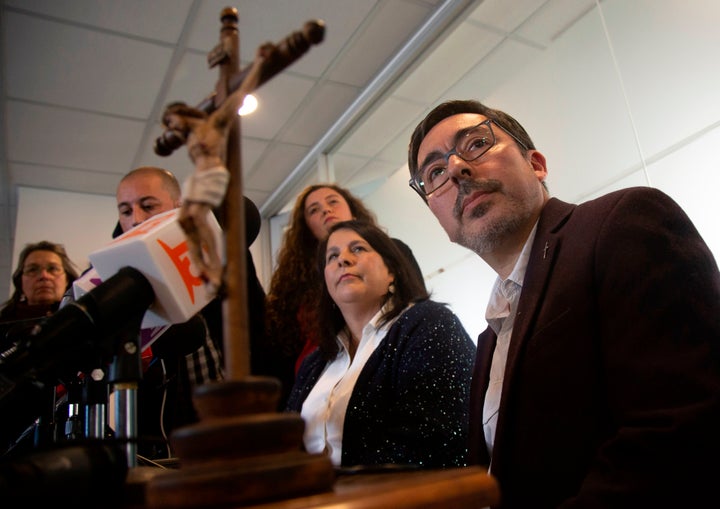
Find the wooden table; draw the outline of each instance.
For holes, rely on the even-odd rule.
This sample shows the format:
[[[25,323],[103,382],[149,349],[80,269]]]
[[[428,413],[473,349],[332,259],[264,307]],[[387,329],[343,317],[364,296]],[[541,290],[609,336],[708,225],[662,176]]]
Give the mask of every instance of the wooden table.
[[[477,467],[467,467],[441,470],[350,475],[339,476],[335,484],[332,492],[250,506],[246,507],[253,509],[303,509],[307,508],[326,509],[408,509],[412,508],[435,509],[479,509],[499,502],[499,488],[495,479],[486,473],[485,469]]]
[[[343,475],[338,476],[331,491],[312,495],[241,506],[246,509],[432,509],[481,509],[499,502],[500,495],[496,480],[481,467],[467,467],[439,470]],[[134,488],[133,503],[129,500],[122,507],[126,509],[144,509],[141,485],[160,470],[143,467],[135,470],[131,478],[135,479]]]

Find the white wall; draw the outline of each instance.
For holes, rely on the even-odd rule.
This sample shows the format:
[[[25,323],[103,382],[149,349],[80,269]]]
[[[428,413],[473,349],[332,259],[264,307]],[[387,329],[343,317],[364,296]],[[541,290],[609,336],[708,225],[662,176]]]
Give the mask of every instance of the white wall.
[[[24,187],[19,187],[18,192],[18,203],[12,263],[13,271],[17,264],[19,253],[26,244],[44,240],[64,244],[70,258],[78,267],[80,272],[89,265],[88,254],[109,242],[112,238],[112,232],[118,218],[115,196],[92,195],[53,191]],[[10,294],[14,290],[11,283]]]

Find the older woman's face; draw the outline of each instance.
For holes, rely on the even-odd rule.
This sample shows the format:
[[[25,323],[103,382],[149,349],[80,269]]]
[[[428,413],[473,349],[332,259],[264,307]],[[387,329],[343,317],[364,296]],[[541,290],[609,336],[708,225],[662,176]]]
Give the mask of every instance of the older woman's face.
[[[60,302],[67,287],[67,275],[64,269],[61,257],[54,252],[38,250],[30,253],[23,264],[22,291],[29,305],[50,304]]]

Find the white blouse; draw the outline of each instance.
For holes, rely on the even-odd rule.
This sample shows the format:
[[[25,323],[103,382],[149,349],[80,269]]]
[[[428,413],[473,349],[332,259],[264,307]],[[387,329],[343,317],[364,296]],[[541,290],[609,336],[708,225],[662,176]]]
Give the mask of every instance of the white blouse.
[[[342,332],[337,338],[340,348],[337,357],[326,365],[317,382],[302,405],[301,415],[305,422],[304,443],[307,453],[327,453],[334,466],[341,466],[343,429],[346,410],[357,379],[368,359],[383,339],[392,325],[402,313],[381,328],[377,328],[377,322],[385,310],[381,308],[364,328],[354,357],[351,361],[348,349],[348,337]]]

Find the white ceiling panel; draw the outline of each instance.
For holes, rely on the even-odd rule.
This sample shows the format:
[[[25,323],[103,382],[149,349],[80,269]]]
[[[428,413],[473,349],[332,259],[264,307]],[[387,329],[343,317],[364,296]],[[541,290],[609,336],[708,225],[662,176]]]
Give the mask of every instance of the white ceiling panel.
[[[6,104],[7,123],[14,128],[7,133],[7,147],[8,157],[11,161],[46,165],[57,168],[58,172],[73,168],[77,168],[102,172],[121,172],[129,166],[135,149],[139,141],[141,124],[136,121],[75,111],[11,101]],[[38,187],[44,187],[44,182],[40,181]]]
[[[160,124],[162,111],[167,103],[181,101],[191,105],[199,104],[206,98],[213,93],[218,77],[218,70],[209,70],[206,54],[195,52],[184,52],[176,66],[168,70],[167,80],[169,86],[159,105],[161,110],[156,121]],[[158,88],[155,95],[164,92]]]
[[[319,140],[322,136],[344,112],[359,92],[357,88],[330,82],[319,82],[307,95],[302,104],[279,134],[279,141],[310,146]]]
[[[7,92],[10,97],[60,105],[84,110],[142,118],[152,106],[172,53],[170,48],[92,30],[67,25],[21,14],[8,13],[5,43],[10,51],[6,52],[7,64]],[[102,78],[102,86],[97,82]]]
[[[358,26],[362,23],[376,2],[375,0],[245,0],[229,3],[225,0],[206,0],[201,2],[188,43],[189,47],[203,51],[207,51],[218,44],[219,16],[223,9],[229,5],[237,8],[239,16],[239,25],[241,57],[243,61],[252,61],[257,47],[266,42],[277,43],[292,33],[302,30],[307,21],[319,19],[324,21],[326,25],[325,39],[322,44],[314,47],[293,66],[293,72],[317,77],[323,74],[336,55],[341,51]]]
[[[4,4],[45,17],[52,17],[103,30],[114,31],[145,38],[164,41],[173,45],[178,38],[192,2],[192,0],[68,0],[7,0]]]
[[[607,55],[591,55],[586,63],[544,82],[531,76],[533,64],[553,68],[560,63],[542,61],[545,46],[554,40],[558,46],[582,43],[584,37],[601,36],[596,18],[588,22],[586,14],[596,4],[593,0],[245,0],[229,3],[224,0],[0,0],[2,29],[3,137],[0,165],[0,204],[8,204],[12,218],[17,185],[114,196],[116,184],[125,173],[142,164],[168,167],[183,181],[193,169],[184,146],[165,158],[153,153],[154,140],[162,133],[161,114],[169,102],[180,101],[196,106],[213,92],[220,73],[218,68],[208,69],[207,55],[219,42],[221,12],[229,5],[238,9],[242,68],[248,65],[261,43],[277,43],[314,18],[325,21],[326,38],[256,91],[261,108],[241,122],[244,191],[267,218],[294,201],[294,194],[309,182],[331,178],[317,166],[318,157],[339,152],[331,163],[336,181],[360,194],[375,188],[405,165],[408,135],[422,115],[439,102],[451,97],[491,98],[502,108],[503,90],[525,88],[528,82],[560,94],[577,93],[577,101],[586,100],[581,89],[594,79],[594,66],[608,67]],[[563,150],[562,167],[578,164],[575,158],[593,147]],[[558,127],[574,129],[577,118],[557,119]],[[617,92],[610,89],[601,101],[619,103]],[[12,227],[8,231],[5,245],[12,246]],[[513,105],[513,111],[522,114],[523,103]],[[703,89],[709,96],[716,83]],[[553,104],[543,105],[552,116]]]
[[[469,19],[494,28],[505,33],[509,33],[513,31],[524,22],[530,16],[542,7],[548,0],[514,0],[510,2],[506,0],[484,0],[473,12],[469,14]]]
[[[228,4],[221,0],[124,0],[4,0],[2,6],[5,95],[5,155],[0,174],[5,192],[2,203],[13,203],[17,172],[9,172],[9,165],[52,168],[52,176],[36,172],[23,172],[22,184],[27,186],[48,187],[48,182],[63,182],[62,189],[71,191],[79,173],[111,174],[107,179],[83,179],[82,191],[114,195],[114,185],[126,172],[139,165],[163,165],[183,179],[193,170],[184,146],[166,158],[153,153],[154,140],[162,133],[161,114],[167,104],[176,100],[197,105],[212,93],[220,72],[207,66],[207,53],[219,43],[220,14]],[[439,10],[466,8],[468,0],[431,1],[423,0],[247,0],[230,4],[238,9],[240,45],[244,68],[260,44],[279,41],[301,28],[307,20],[320,19],[326,23],[325,39],[256,91],[262,107],[242,122],[243,167],[248,192],[263,194],[263,201],[280,189],[288,192],[306,172],[315,173],[315,158],[347,136],[347,119],[361,120],[384,90],[366,90],[358,86],[370,83],[382,72],[393,68],[397,54]],[[405,155],[393,156],[402,134],[408,130],[408,115],[417,116],[432,98],[428,95],[378,109],[369,117],[380,125],[360,127],[346,145],[349,152],[373,156],[384,151],[380,166],[404,160]],[[448,84],[458,79],[448,75]]]
[[[536,11],[517,29],[516,34],[526,40],[535,42],[542,47],[546,47],[580,18],[595,6],[595,0],[551,0],[544,3],[542,7]]]
[[[251,174],[258,163],[261,159],[264,153],[269,147],[270,143],[264,140],[260,140],[247,137],[243,139],[241,150],[243,170],[243,174],[247,175]]]
[[[310,79],[286,74],[278,76],[261,86],[255,94],[258,100],[258,108],[262,108],[264,115],[249,115],[243,119],[243,134],[247,136],[268,139],[275,138],[297,109],[303,107],[304,102],[315,82]]]
[[[428,16],[432,13],[431,9],[416,3],[403,0],[391,0],[386,2],[378,2],[378,8],[368,18],[350,47],[340,55],[341,59],[333,62],[333,67],[329,74],[329,78],[336,81],[357,86],[364,86],[369,82],[413,34]]]

